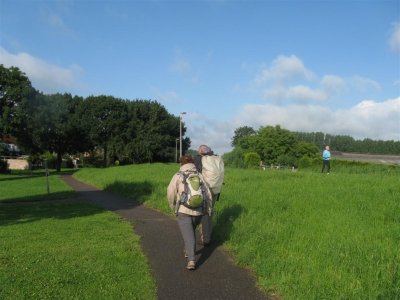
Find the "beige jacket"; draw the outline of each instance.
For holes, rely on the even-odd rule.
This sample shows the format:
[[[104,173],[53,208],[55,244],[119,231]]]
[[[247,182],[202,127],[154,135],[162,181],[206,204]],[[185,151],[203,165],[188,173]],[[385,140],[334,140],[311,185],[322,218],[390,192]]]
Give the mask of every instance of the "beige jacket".
[[[177,199],[179,199],[181,195],[184,190],[184,185],[182,181],[183,180],[182,176],[177,172],[172,178],[170,183],[167,189],[167,197],[170,208],[174,210],[175,212],[184,213],[189,215],[196,216],[200,215],[207,214],[211,216],[212,212],[212,197],[211,192],[207,184],[205,184],[206,187],[206,204],[205,211],[203,211],[203,208],[193,209],[188,208],[182,205],[177,205]],[[184,165],[180,167],[180,171],[185,173],[190,172],[196,172],[197,170],[194,164],[190,163]],[[205,183],[205,181],[201,174],[199,174],[201,180]]]

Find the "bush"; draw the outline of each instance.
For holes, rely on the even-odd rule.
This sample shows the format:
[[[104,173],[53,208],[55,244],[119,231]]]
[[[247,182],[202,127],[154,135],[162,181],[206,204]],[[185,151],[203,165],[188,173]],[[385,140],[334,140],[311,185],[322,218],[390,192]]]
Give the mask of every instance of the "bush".
[[[82,166],[85,167],[91,167],[100,168],[104,167],[104,164],[103,157],[96,155],[89,155],[91,156],[83,157],[82,160]]]
[[[244,156],[244,152],[241,148],[237,147],[233,149],[233,151],[226,153],[223,156],[223,158],[225,166],[240,168],[244,168],[245,167]]]
[[[0,158],[0,173],[8,173],[9,171],[7,160],[3,159]]]
[[[255,168],[259,167],[261,159],[258,153],[254,152],[249,152],[244,154],[244,162],[246,167],[249,168]]]
[[[299,159],[298,164],[299,167],[302,168],[307,168],[311,167],[313,163],[313,159],[307,156],[303,156],[303,157]]]

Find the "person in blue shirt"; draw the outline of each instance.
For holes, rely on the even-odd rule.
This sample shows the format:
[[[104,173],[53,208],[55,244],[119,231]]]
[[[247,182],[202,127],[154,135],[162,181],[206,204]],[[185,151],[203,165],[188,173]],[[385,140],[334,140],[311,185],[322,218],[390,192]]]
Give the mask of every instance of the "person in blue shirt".
[[[327,168],[327,174],[329,174],[331,169],[330,162],[331,157],[330,148],[329,146],[326,146],[324,151],[323,152],[322,157],[323,161],[322,172],[323,173],[326,165]]]

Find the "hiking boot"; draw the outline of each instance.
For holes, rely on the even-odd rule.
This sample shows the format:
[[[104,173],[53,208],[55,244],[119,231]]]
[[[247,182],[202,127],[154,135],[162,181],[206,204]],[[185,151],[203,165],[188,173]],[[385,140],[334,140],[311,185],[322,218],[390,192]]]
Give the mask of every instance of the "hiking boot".
[[[188,255],[184,249],[184,257],[187,258],[188,258]]]
[[[186,269],[191,270],[195,270],[196,266],[196,265],[195,261],[189,261],[187,264]]]

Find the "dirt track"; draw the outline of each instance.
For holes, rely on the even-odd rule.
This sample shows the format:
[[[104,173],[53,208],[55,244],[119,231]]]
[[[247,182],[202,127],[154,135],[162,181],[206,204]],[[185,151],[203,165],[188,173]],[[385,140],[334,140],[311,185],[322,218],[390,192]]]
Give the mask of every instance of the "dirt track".
[[[376,155],[368,154],[346,153],[342,153],[338,152],[340,153],[332,153],[332,158],[333,158],[341,160],[347,160],[362,161],[379,163],[388,164],[400,165],[400,156],[392,155]]]

